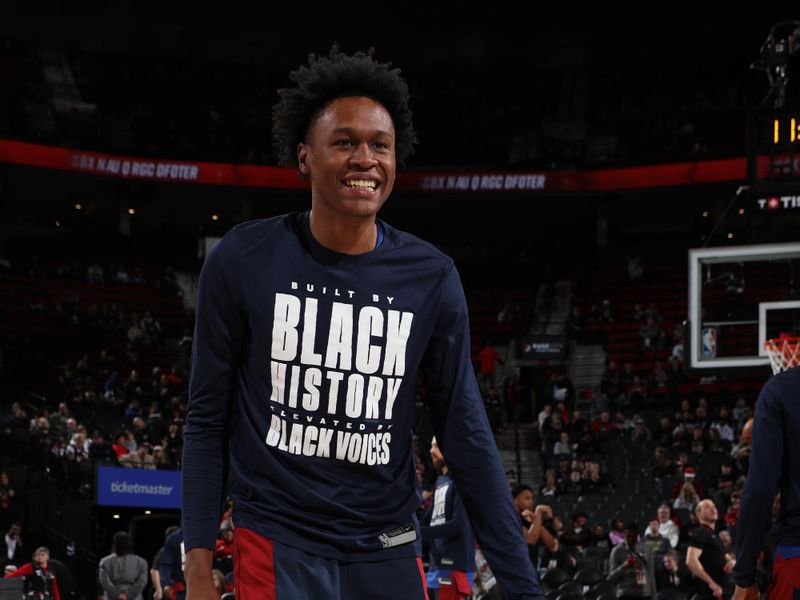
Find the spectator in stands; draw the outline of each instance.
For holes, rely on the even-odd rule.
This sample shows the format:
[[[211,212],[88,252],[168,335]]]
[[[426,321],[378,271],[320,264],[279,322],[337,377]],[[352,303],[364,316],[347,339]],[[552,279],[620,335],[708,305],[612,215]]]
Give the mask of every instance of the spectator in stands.
[[[483,348],[479,351],[477,356],[478,364],[478,379],[482,387],[487,387],[492,385],[495,377],[497,363],[504,364],[503,360],[496,351],[491,344],[491,340],[487,339],[484,344]]]
[[[103,270],[98,262],[94,262],[88,267],[87,272],[87,279],[90,284],[102,284],[104,281]]]
[[[679,540],[680,532],[678,527],[671,517],[671,508],[669,504],[663,503],[658,509],[657,514],[657,518],[659,525],[659,533],[668,540],[672,548],[676,548]]]
[[[564,546],[571,547],[580,550],[586,548],[592,542],[592,536],[586,525],[587,521],[587,517],[585,513],[578,511],[573,516],[571,528],[566,528],[561,537],[561,541]]]
[[[15,507],[16,492],[6,471],[0,471],[0,531],[5,531],[16,516],[16,505]]]
[[[233,592],[233,587],[230,582],[226,580],[225,575],[221,570],[217,569],[212,569],[212,579],[214,583],[215,588],[220,597],[224,594],[229,592]]]
[[[545,482],[539,491],[540,495],[545,499],[553,500],[559,495],[560,491],[556,477],[556,472],[552,469],[547,469],[545,476]]]
[[[679,386],[686,381],[686,376],[684,372],[681,360],[673,356],[668,361],[668,368],[666,373],[667,379],[667,384],[670,389],[670,393],[672,397],[676,397]]]
[[[573,340],[580,341],[582,338],[585,324],[584,319],[579,307],[577,305],[573,305],[570,313],[565,322],[565,329],[567,337]]]
[[[234,530],[230,525],[226,523],[222,527],[218,538],[215,545],[213,556],[215,568],[226,574],[231,573],[233,569],[234,535]]]
[[[625,534],[625,523],[621,516],[618,513],[611,521],[611,525],[608,533],[608,537],[612,548],[623,542]]]
[[[649,549],[655,560],[658,561],[671,549],[671,543],[660,532],[660,525],[658,519],[652,519],[648,525],[647,531],[641,541],[650,548]]]
[[[564,494],[571,494],[581,496],[586,492],[586,487],[582,478],[581,470],[573,468],[570,473],[569,479],[563,486]]]
[[[718,411],[717,418],[711,425],[711,429],[715,429],[718,431],[720,439],[729,443],[729,447],[733,444],[734,438],[734,429],[729,417],[728,407],[724,406],[721,406]]]
[[[539,427],[540,431],[544,429],[546,423],[551,417],[553,413],[553,408],[552,403],[545,403],[542,410],[538,415],[538,419]]]
[[[127,532],[119,531],[114,534],[112,544],[112,553],[102,559],[99,564],[99,582],[103,590],[105,600],[142,600],[142,593],[148,581],[148,569],[147,562],[142,558],[132,553],[130,538]]]
[[[531,487],[521,483],[511,490],[514,504],[520,516],[523,534],[528,545],[530,559],[535,568],[539,568],[540,550],[545,549],[551,552],[557,552],[559,547],[556,537],[557,535],[552,523],[554,517],[552,509],[545,504],[535,505],[535,495]]]
[[[153,456],[150,453],[148,445],[144,444],[137,449],[137,451],[124,456],[119,459],[120,466],[131,468],[149,469],[149,470],[157,468],[156,467]]]
[[[49,565],[50,551],[45,547],[39,547],[34,552],[32,562],[26,563],[16,570],[6,574],[4,578],[25,577],[25,591],[26,597],[39,598],[51,598],[55,600],[60,600],[60,593],[57,576]]]
[[[665,590],[675,590],[681,593],[687,598],[691,595],[693,579],[691,572],[684,563],[680,563],[678,552],[673,549],[665,554],[662,561],[656,564],[656,587],[658,592]]]
[[[22,526],[17,523],[13,523],[0,541],[0,565],[12,564],[18,566],[22,564],[25,555],[25,551],[21,536]]]
[[[694,491],[697,495],[701,499],[706,497],[704,486],[700,482],[696,481],[696,469],[690,465],[686,465],[683,470],[683,476],[675,482],[672,491],[672,500],[676,499],[687,483],[691,485]]]
[[[89,456],[94,461],[115,463],[117,457],[115,451],[112,446],[105,441],[105,437],[101,431],[97,430],[94,433],[92,442],[89,449]]]
[[[592,527],[592,545],[601,548],[605,549],[607,553],[610,552],[611,547],[608,536],[603,525],[597,524]]]
[[[650,431],[647,427],[643,418],[637,415],[634,421],[634,427],[629,435],[632,442],[642,443],[649,442],[652,436]]]
[[[153,447],[153,452],[152,456],[154,465],[156,469],[170,469],[174,466],[169,463],[161,445],[157,445]]]
[[[706,499],[699,503],[694,512],[699,524],[692,533],[686,557],[686,564],[697,580],[695,590],[699,599],[706,600],[721,597],[724,593],[727,598],[732,590],[729,579],[735,562],[730,556],[726,556],[723,545],[715,531],[718,514],[713,501]]]
[[[569,434],[566,432],[561,432],[559,440],[555,444],[553,450],[553,454],[557,457],[559,455],[563,455],[572,456],[572,445],[570,442]]]
[[[600,321],[606,323],[613,323],[614,321],[613,312],[610,299],[604,299],[601,304],[600,311]]]
[[[126,446],[127,435],[123,433],[118,434],[112,447],[115,453],[118,460],[130,452]]]
[[[638,335],[642,344],[642,348],[646,349],[655,349],[657,340],[659,336],[660,330],[653,318],[651,317],[646,319],[645,323],[639,328]]]
[[[624,540],[612,549],[609,559],[609,565],[608,580],[617,584],[617,598],[634,598],[651,597],[655,595],[654,561],[647,545],[638,541],[638,526],[634,521],[625,525]]]
[[[682,485],[677,497],[673,500],[673,508],[678,509],[684,509],[692,512],[701,499],[692,483],[687,482]]]

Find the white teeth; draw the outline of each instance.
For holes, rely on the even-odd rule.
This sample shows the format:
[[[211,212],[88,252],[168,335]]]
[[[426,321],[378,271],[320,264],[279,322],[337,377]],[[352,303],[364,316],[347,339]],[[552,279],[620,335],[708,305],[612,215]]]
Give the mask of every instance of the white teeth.
[[[344,183],[349,187],[355,187],[357,188],[374,190],[377,185],[375,181],[365,180],[349,180]]]

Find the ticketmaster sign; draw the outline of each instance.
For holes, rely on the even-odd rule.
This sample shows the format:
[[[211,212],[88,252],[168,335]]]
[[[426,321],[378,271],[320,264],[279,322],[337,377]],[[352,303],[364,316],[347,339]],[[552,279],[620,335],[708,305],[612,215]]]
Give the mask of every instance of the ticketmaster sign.
[[[96,505],[153,508],[180,509],[181,492],[179,471],[149,470],[98,466],[97,470],[96,485]]]

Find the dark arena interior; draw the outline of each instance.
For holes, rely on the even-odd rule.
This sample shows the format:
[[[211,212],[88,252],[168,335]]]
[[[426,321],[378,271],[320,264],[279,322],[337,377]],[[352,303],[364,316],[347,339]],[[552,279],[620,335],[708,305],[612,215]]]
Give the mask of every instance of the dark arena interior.
[[[413,13],[420,23],[391,32],[347,27],[275,14],[264,4],[235,0],[203,15],[151,3],[59,3],[46,16],[33,6],[0,9],[0,541],[7,576],[46,546],[62,598],[117,598],[104,587],[102,563],[122,532],[148,567],[142,598],[183,598],[182,586],[151,579],[167,528],[181,523],[181,469],[191,373],[199,274],[211,247],[238,223],[310,210],[311,191],[294,166],[281,166],[271,141],[277,90],[291,84],[287,74],[314,53],[325,56],[335,42],[345,54],[374,47],[374,58],[400,68],[408,86],[418,140],[378,218],[453,257],[469,309],[472,368],[517,511],[538,510],[554,546],[527,538],[543,594],[550,600],[617,598],[639,584],[651,598],[705,598],[709,587],[690,566],[700,502],[712,501],[717,511],[713,532],[730,561],[735,561],[740,505],[752,451],[749,424],[762,388],[772,376],[764,338],[800,334],[800,20],[792,11],[643,23],[581,16],[542,15],[523,33],[490,23],[457,25],[444,14]],[[434,426],[426,377],[416,376],[416,409],[411,432],[420,520],[432,509],[438,472],[430,453]],[[234,564],[229,503],[222,503],[214,560],[219,597],[234,597]],[[635,546],[649,558],[633,584],[620,574],[618,554],[632,523],[639,527]],[[504,598],[480,552],[464,598]],[[769,586],[776,542],[765,529],[764,551],[756,565],[756,584],[763,594]],[[36,597],[28,577],[0,579],[0,598]],[[733,595],[734,579],[726,565],[724,598]],[[422,537],[422,566],[430,569],[430,544]]]

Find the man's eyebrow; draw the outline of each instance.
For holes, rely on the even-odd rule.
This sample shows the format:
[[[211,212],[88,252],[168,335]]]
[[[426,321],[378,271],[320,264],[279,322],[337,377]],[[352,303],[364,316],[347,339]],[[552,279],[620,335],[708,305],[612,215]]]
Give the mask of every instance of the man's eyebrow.
[[[342,133],[353,134],[354,130],[351,128],[345,127],[333,129],[333,133]],[[392,136],[391,132],[386,131],[382,130],[375,130],[373,133],[376,135]]]

